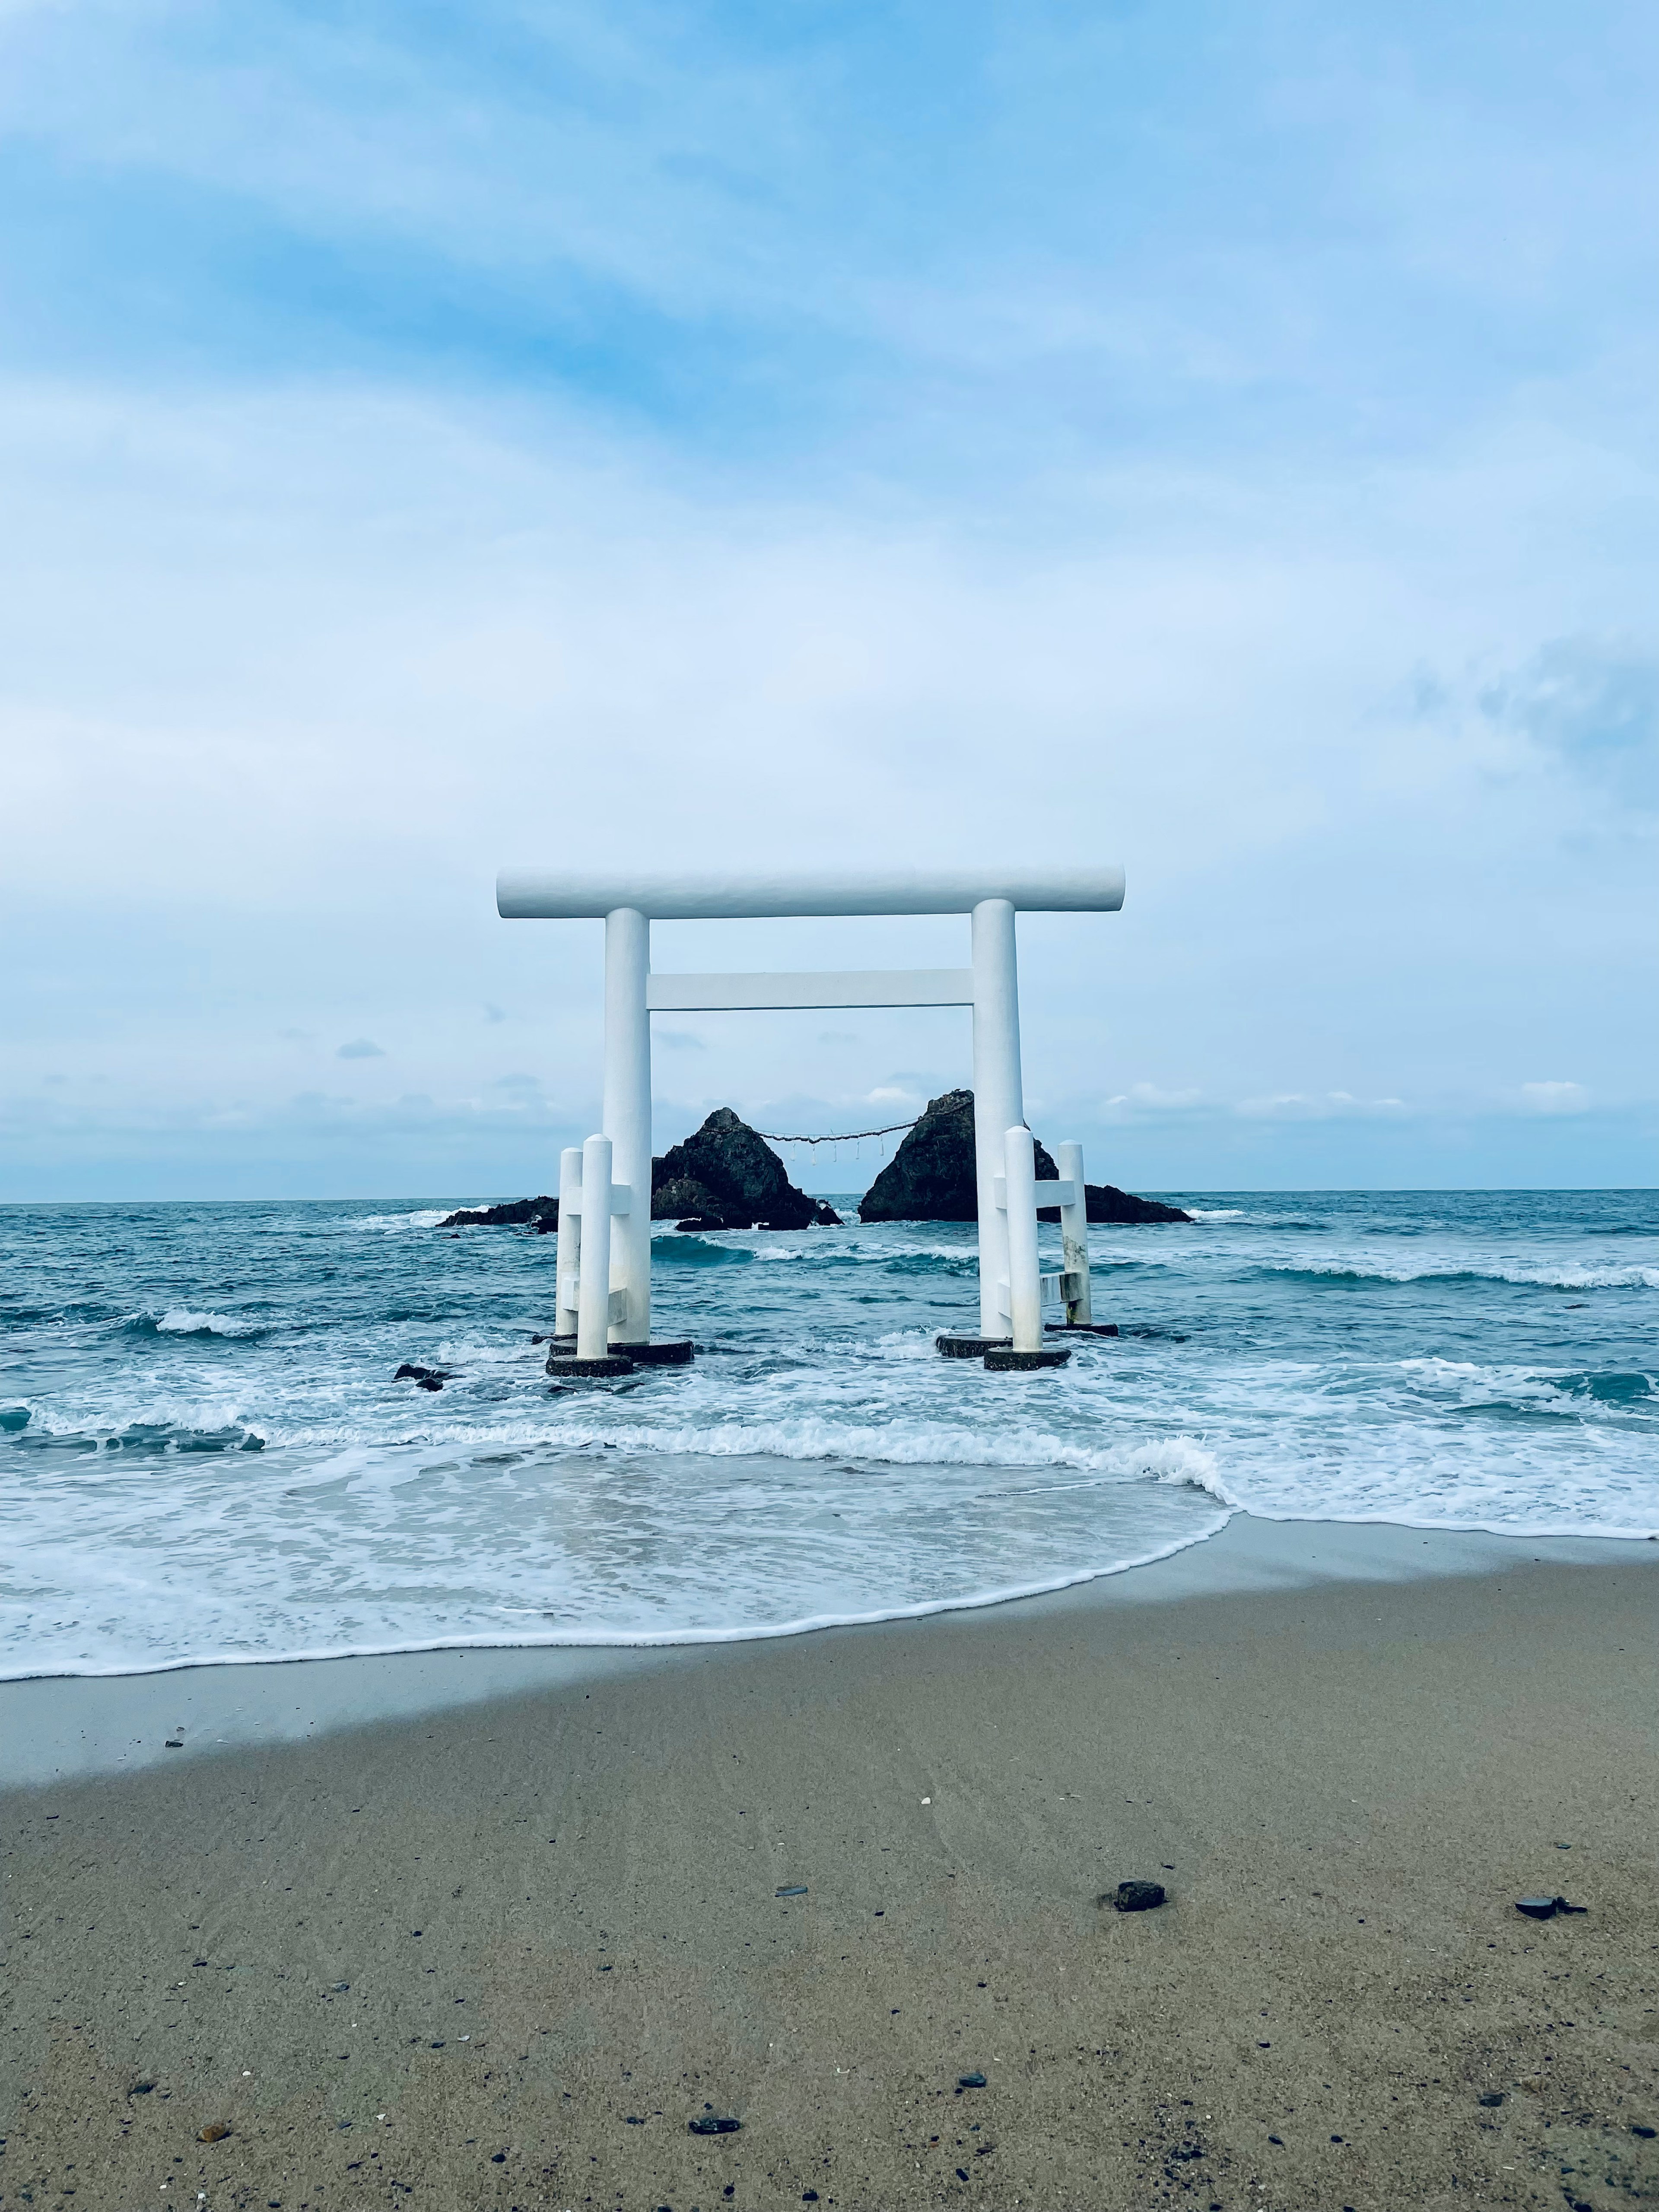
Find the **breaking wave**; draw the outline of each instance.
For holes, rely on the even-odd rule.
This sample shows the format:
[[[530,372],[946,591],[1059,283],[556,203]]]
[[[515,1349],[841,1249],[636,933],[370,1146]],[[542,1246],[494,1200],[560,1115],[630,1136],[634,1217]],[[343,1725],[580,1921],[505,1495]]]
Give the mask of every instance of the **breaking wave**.
[[[142,1312],[128,1316],[123,1326],[137,1335],[189,1337],[207,1336],[231,1340],[256,1338],[266,1334],[274,1325],[271,1321],[228,1316],[179,1307],[167,1309],[159,1315]]]
[[[1500,1261],[1485,1267],[1406,1266],[1334,1259],[1328,1261],[1261,1261],[1255,1271],[1262,1278],[1300,1279],[1308,1282],[1405,1285],[1500,1282],[1523,1287],[1565,1290],[1603,1290],[1659,1289],[1659,1266],[1597,1267],[1582,1263]]]

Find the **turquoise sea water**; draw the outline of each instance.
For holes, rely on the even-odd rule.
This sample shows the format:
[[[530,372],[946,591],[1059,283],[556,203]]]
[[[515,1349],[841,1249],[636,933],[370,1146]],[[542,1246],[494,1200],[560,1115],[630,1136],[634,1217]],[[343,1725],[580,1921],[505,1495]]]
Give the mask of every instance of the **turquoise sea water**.
[[[470,1643],[668,1641],[756,1633],[963,1604],[1103,1573],[1204,1539],[1238,1505],[1263,1515],[1392,1520],[1415,1525],[1644,1537],[1659,1528],[1659,1193],[1174,1194],[1201,1216],[1190,1226],[1092,1231],[1097,1316],[1119,1322],[1121,1338],[1083,1345],[1061,1373],[999,1378],[933,1352],[934,1332],[975,1321],[974,1231],[933,1224],[656,1238],[656,1333],[696,1340],[696,1365],[556,1392],[530,1340],[550,1325],[555,1240],[509,1231],[437,1231],[440,1205],[339,1202],[0,1208],[0,1674],[126,1670],[209,1657],[264,1657]],[[406,1359],[455,1370],[436,1395],[392,1380]]]

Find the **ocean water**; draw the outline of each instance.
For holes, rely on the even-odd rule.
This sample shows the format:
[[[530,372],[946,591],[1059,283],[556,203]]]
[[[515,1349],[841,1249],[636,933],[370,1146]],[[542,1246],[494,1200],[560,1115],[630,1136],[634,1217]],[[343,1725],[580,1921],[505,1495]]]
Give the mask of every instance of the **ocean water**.
[[[1091,1231],[1097,1318],[1117,1321],[1121,1337],[1080,1343],[1063,1371],[1002,1378],[933,1353],[935,1331],[975,1324],[974,1231],[933,1224],[656,1238],[656,1334],[695,1338],[696,1364],[601,1386],[550,1387],[532,1336],[550,1326],[556,1240],[508,1230],[438,1232],[441,1206],[346,1202],[0,1207],[0,1677],[473,1644],[681,1642],[925,1612],[1064,1585],[1202,1542],[1239,1506],[1265,1516],[1388,1520],[1429,1528],[1646,1537],[1659,1526],[1659,1193],[1198,1195],[1192,1226]],[[453,1369],[441,1395],[392,1380],[404,1360]]]

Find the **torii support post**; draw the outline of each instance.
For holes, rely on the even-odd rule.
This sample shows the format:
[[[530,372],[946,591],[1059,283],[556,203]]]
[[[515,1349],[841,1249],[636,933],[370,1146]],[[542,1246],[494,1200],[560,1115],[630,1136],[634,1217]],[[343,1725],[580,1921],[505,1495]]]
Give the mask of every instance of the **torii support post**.
[[[652,1090],[650,1027],[647,987],[650,959],[649,922],[636,907],[617,907],[605,919],[603,1131],[611,1142],[615,1180],[629,1187],[635,1198],[629,1212],[617,1218],[612,1234],[609,1285],[623,1293],[623,1316],[610,1324],[609,1341],[619,1347],[649,1342],[651,1329],[650,1273],[652,1160]]]
[[[612,1213],[620,1208],[625,1219],[634,1194],[612,1181],[612,1143],[601,1133],[586,1139],[580,1156],[580,1180],[572,1194],[568,1176],[568,1152],[562,1158],[560,1235],[562,1262],[567,1221],[574,1218],[580,1222],[576,1295],[576,1332],[574,1351],[564,1351],[556,1343],[547,1364],[549,1372],[557,1376],[599,1378],[631,1372],[633,1361],[610,1351],[607,1338],[613,1301],[609,1284]],[[580,1212],[572,1218],[564,1211],[568,1194],[578,1197]],[[569,1293],[567,1276],[561,1295]]]
[[[999,1289],[1010,1277],[1008,1215],[996,1202],[995,1183],[1005,1172],[1006,1132],[1024,1121],[1018,1017],[1015,908],[1006,897],[977,902],[971,912],[973,988],[973,1062],[980,1281],[980,1329],[982,1339],[1006,1340]]]
[[[1069,1277],[1073,1293],[1064,1299],[1067,1327],[1092,1328],[1092,1309],[1083,1149],[1079,1142],[1067,1141],[1058,1145],[1055,1155],[1059,1181],[1072,1187],[1072,1202],[1060,1206],[1061,1270],[1063,1282]]]
[[[562,1151],[559,1182],[559,1218],[556,1242],[555,1339],[569,1338],[573,1350],[578,1327],[578,1289],[581,1228],[580,1205],[583,1156],[580,1148],[569,1147]]]

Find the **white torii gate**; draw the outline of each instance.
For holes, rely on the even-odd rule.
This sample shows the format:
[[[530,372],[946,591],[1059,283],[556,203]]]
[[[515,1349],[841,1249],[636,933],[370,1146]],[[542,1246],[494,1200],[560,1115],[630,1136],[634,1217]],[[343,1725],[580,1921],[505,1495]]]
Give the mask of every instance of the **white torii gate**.
[[[1088,1266],[1081,1147],[1059,1147],[1060,1183],[1035,1184],[1032,1138],[1024,1121],[1015,921],[1017,911],[1109,912],[1121,908],[1125,885],[1121,867],[1036,871],[626,878],[538,870],[503,870],[497,880],[497,911],[506,919],[604,919],[605,928],[603,1132],[562,1157],[559,1221],[581,1221],[579,1268],[571,1237],[560,1234],[558,1330],[563,1333],[574,1307],[576,1364],[598,1372],[649,1353],[652,1153],[651,1012],[968,1005],[972,1012],[981,1342],[1013,1346],[1009,1364],[1044,1364],[1036,1251],[1036,1206],[1060,1205],[1067,1288],[1082,1274],[1074,1319],[1087,1320]],[[971,966],[962,969],[780,974],[653,975],[649,966],[652,921],[937,915],[970,915]]]

